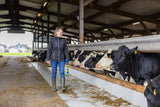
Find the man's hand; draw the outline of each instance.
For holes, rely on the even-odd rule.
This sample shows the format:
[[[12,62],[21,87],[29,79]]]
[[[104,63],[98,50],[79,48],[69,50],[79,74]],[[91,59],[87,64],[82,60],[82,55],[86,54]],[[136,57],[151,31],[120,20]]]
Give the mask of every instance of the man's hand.
[[[48,61],[47,62],[50,66],[50,61]]]

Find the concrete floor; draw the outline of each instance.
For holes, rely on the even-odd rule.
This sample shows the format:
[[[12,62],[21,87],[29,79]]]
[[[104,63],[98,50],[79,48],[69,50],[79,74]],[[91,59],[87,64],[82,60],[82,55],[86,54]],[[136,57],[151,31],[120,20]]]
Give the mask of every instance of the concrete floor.
[[[57,92],[60,97],[64,100],[69,107],[136,107],[136,106],[126,101],[121,98],[119,98],[109,93],[108,92],[101,89],[88,83],[87,82],[80,79],[70,74],[70,76],[68,77],[66,77],[66,82],[67,92],[65,93],[61,93],[61,89],[59,79],[60,81],[59,74],[58,72],[57,79],[57,83],[58,89],[59,91]],[[51,67],[49,67],[46,63],[36,62],[32,62],[32,64],[35,68],[44,78],[50,85],[51,87]]]
[[[63,100],[56,94],[58,93],[54,93],[51,88],[48,84],[38,72],[32,67],[30,63],[27,59],[26,57],[4,57],[0,58],[0,107],[67,107],[67,106]]]

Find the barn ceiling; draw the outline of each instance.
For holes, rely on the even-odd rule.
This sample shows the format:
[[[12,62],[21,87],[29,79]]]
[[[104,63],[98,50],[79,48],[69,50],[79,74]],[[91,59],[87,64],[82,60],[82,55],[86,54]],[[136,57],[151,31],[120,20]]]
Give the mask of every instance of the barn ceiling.
[[[122,38],[127,35],[131,35],[128,37],[132,37],[133,34],[148,35],[155,34],[155,32],[159,33],[160,21],[159,23],[160,15],[160,0],[84,0],[85,4],[87,1],[90,4],[84,5],[84,39],[90,40],[89,38],[93,39],[97,39],[106,40],[110,38]],[[63,28],[66,35],[63,35],[69,38],[79,38],[79,32],[78,34],[79,27],[79,23],[78,19],[79,13],[79,0],[60,0],[60,18],[58,18],[58,0],[0,0],[0,31],[11,30],[18,30],[35,32],[39,26],[40,33],[42,33],[42,25],[43,27],[43,34],[47,33],[48,29],[51,32],[59,25]],[[69,36],[69,34],[72,35],[73,36]]]

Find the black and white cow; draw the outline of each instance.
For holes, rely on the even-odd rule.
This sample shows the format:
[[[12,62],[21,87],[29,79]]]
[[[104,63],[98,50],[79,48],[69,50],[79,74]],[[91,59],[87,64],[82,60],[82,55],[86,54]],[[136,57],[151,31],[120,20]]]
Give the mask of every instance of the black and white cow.
[[[44,62],[46,59],[47,55],[47,51],[45,49],[44,51],[40,51],[39,54],[38,62],[39,61],[40,61]]]
[[[144,94],[147,100],[148,106],[149,107],[160,107],[160,75],[159,75],[152,80],[148,81],[148,84],[145,90]]]
[[[39,52],[37,50],[33,50],[32,52],[32,56],[35,58],[38,58],[39,56]]]
[[[84,65],[89,58],[92,57],[96,57],[96,55],[97,53],[93,51],[94,52],[92,52],[88,55],[86,56],[84,60],[80,63],[80,67],[85,69],[88,70],[89,70],[89,68],[84,66]]]
[[[158,75],[159,73],[160,75],[160,54],[156,53],[141,53],[137,51],[138,46],[132,49],[130,49],[124,45],[119,47],[117,52],[113,55],[115,55],[112,65],[110,66],[117,71],[121,72],[120,73],[120,74],[125,75],[126,73],[132,77],[136,83],[136,84],[140,84],[143,85],[143,82],[148,79],[152,79]]]
[[[95,68],[97,63],[98,63],[98,62],[104,55],[104,53],[97,53],[95,57],[93,56],[92,56],[85,62],[84,66],[90,68]]]

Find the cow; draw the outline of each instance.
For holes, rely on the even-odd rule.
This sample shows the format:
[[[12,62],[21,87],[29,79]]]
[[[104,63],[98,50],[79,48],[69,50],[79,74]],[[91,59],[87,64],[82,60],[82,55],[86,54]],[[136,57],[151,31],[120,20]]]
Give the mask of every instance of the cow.
[[[45,51],[40,51],[39,54],[38,61],[40,61],[44,62],[46,59],[47,53],[46,49]]]
[[[136,84],[138,84],[143,85],[144,81],[148,79],[152,79],[158,75],[159,73],[160,75],[160,54],[156,53],[141,53],[137,51],[138,47],[138,46],[132,49],[130,49],[124,45],[122,46],[120,46],[115,54],[114,54],[115,56],[113,60],[113,63],[111,64],[111,68],[115,70],[120,72],[121,75],[125,75],[126,73],[132,77],[133,77],[134,80]]]
[[[33,50],[32,52],[32,56],[35,58],[38,58],[39,56],[39,52],[37,50]]]
[[[79,56],[85,51],[83,50],[78,50],[75,55],[73,61],[73,65],[75,66],[79,66],[80,64],[80,62],[78,60]]]
[[[148,81],[145,89],[144,94],[147,100],[148,107],[160,107],[160,75],[158,75],[158,76],[151,80],[146,80]]]
[[[113,61],[114,55],[111,49],[109,49],[107,53],[105,53],[103,57],[100,59],[96,65],[96,67],[100,69],[104,69],[109,71],[113,71],[110,69],[110,65],[111,65]]]
[[[87,67],[91,68],[95,68],[97,63],[104,55],[104,53],[97,53],[95,57],[93,56],[92,56],[85,62],[84,66]]]
[[[94,52],[92,52],[88,55],[86,57],[80,64],[80,68],[85,68],[83,69],[89,70],[89,68],[84,66],[84,65],[89,58],[92,57],[96,57],[96,52],[92,51]]]

